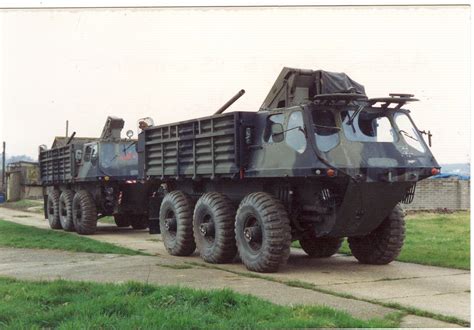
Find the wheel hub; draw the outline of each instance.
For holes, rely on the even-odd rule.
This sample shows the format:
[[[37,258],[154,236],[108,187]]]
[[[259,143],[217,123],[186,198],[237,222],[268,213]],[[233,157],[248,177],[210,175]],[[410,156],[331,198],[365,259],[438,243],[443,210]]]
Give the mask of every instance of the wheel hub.
[[[207,237],[213,237],[215,232],[214,226],[213,223],[204,223],[200,225],[200,232],[202,236]]]
[[[165,224],[165,228],[169,231],[176,231],[177,227],[177,223],[175,218],[166,218],[164,224]]]
[[[258,243],[262,241],[262,235],[261,228],[258,226],[253,226],[251,227],[246,227],[244,230],[244,236],[247,242],[254,242]]]

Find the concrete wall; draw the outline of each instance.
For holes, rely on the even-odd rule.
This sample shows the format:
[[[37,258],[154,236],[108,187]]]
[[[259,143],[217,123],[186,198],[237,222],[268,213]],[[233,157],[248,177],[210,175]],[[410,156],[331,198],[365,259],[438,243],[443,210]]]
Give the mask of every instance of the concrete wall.
[[[17,171],[16,172],[12,172],[8,173],[7,196],[7,201],[10,202],[17,201],[21,199],[21,172]]]
[[[445,179],[427,179],[418,183],[416,189],[415,198],[411,204],[401,204],[407,210],[431,210],[439,208],[444,208],[452,210],[465,210],[470,208],[470,181],[466,180],[460,180],[452,178]]]

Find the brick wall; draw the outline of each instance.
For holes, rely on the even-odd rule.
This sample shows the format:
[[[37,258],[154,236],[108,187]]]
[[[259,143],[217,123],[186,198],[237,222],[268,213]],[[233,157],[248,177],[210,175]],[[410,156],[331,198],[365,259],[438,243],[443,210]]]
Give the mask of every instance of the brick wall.
[[[418,183],[416,189],[415,198],[411,204],[401,204],[407,210],[428,210],[440,208],[446,208],[452,210],[465,210],[470,208],[470,180],[460,180],[453,178],[447,178],[445,179],[427,179]]]

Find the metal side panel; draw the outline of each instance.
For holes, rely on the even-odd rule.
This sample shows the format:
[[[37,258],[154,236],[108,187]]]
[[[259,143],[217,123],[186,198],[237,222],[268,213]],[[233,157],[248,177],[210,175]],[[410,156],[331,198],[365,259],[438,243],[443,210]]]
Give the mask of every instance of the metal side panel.
[[[144,163],[146,176],[171,178],[181,177],[186,178],[196,178],[231,177],[239,173],[240,166],[238,162],[239,158],[238,142],[240,138],[240,112],[234,112],[226,114],[213,116],[172,124],[153,127],[145,131],[145,149]]]
[[[59,183],[71,182],[73,180],[75,171],[74,152],[74,145],[68,145],[62,147],[41,151],[39,155],[39,160],[41,180],[43,185],[49,185]]]

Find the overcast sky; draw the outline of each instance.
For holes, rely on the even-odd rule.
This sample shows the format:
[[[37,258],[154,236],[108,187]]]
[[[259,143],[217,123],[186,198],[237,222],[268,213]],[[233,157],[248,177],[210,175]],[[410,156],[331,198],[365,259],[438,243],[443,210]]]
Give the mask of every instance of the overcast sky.
[[[125,118],[125,129],[136,129],[138,118],[149,116],[158,124],[210,115],[242,87],[247,93],[230,110],[257,111],[283,66],[344,72],[365,86],[369,97],[387,96],[391,92],[414,93],[421,101],[411,106],[412,115],[418,127],[433,131],[433,153],[441,163],[467,162],[470,156],[470,34],[469,7],[432,7],[346,7],[125,9],[5,10],[0,12],[0,56],[1,92],[0,138],[7,142],[7,155],[26,154],[36,159],[38,144],[51,144],[54,136],[65,135],[65,120],[69,120],[70,132],[76,131],[78,136],[99,136],[108,114]]]

